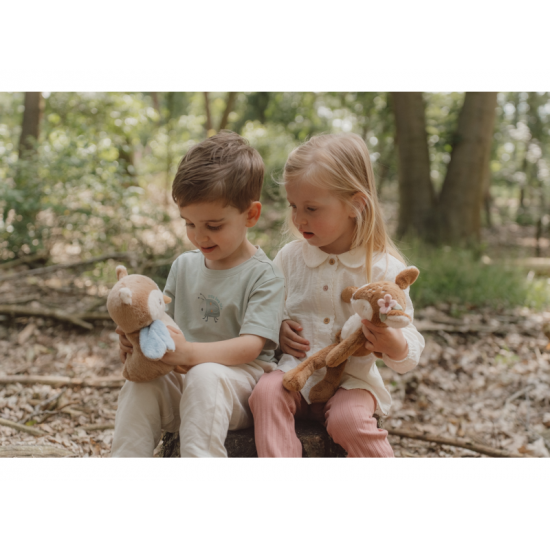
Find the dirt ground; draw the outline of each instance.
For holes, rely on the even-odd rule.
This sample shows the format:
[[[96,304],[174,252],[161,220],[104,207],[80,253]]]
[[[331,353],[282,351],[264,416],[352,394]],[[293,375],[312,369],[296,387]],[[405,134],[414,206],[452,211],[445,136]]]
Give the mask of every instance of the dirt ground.
[[[550,353],[546,349],[548,340],[543,331],[545,324],[550,321],[550,314],[519,310],[497,319],[489,312],[472,314],[462,319],[461,324],[502,324],[504,334],[457,333],[441,331],[425,332],[427,344],[419,366],[403,376],[384,366],[379,367],[393,398],[391,414],[384,419],[384,427],[410,429],[433,435],[467,438],[475,442],[527,456],[550,457]],[[48,435],[38,437],[0,425],[0,446],[27,445],[56,447],[66,455],[78,457],[109,457],[119,388],[61,387],[40,384],[24,385],[16,383],[0,386],[0,418],[37,427]],[[103,321],[90,332],[48,319],[30,318],[3,319],[0,328],[1,375],[52,375],[82,378],[90,377],[121,376],[121,367],[118,356],[118,339],[111,324]],[[390,436],[390,441],[397,457],[472,457],[481,455],[461,448]],[[417,312],[418,323],[446,322],[445,312],[430,308]]]

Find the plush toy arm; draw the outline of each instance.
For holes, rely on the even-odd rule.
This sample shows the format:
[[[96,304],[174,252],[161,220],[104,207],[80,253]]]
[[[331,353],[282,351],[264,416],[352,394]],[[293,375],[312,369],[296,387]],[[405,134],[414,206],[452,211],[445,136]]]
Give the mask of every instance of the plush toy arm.
[[[303,387],[310,376],[317,370],[325,366],[325,360],[328,354],[337,344],[332,344],[320,350],[308,358],[293,369],[285,373],[283,377],[283,386],[290,391],[300,391]]]
[[[359,329],[335,347],[328,355],[326,361],[327,367],[336,367],[353,355],[359,348],[365,344],[366,340],[361,327]]]
[[[155,320],[152,324],[140,330],[139,341],[142,352],[147,358],[154,360],[158,360],[162,358],[167,351],[175,351],[175,344],[165,324],[159,320]]]

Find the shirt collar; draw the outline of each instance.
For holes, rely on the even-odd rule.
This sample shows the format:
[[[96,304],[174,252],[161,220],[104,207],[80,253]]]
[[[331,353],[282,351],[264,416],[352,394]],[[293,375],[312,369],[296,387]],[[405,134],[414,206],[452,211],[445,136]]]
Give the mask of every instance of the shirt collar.
[[[341,254],[328,254],[319,249],[318,247],[309,245],[305,240],[302,246],[302,251],[305,264],[310,268],[314,268],[319,266],[331,257],[338,260],[347,267],[354,268],[362,267],[365,262],[365,251],[361,246]]]

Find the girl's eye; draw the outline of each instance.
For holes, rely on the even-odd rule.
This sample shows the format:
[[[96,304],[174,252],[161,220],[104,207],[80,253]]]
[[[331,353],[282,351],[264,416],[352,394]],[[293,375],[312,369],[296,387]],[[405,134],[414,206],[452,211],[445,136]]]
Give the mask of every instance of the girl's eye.
[[[317,210],[316,208],[308,207],[307,210],[311,212],[315,212]]]
[[[194,227],[194,224],[187,223],[186,222],[185,227]]]
[[[215,226],[217,227],[206,225],[208,226],[206,226],[208,230],[215,231],[219,230],[223,226]]]
[[[294,208],[295,210],[296,206],[292,204],[291,204],[289,204],[289,208]]]

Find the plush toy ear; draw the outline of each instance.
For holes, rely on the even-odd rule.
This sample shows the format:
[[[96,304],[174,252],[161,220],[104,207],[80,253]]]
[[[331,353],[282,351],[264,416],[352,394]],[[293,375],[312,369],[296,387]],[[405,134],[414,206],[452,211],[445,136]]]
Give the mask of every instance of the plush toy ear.
[[[400,272],[397,276],[395,281],[398,287],[404,290],[413,284],[416,280],[419,274],[419,270],[416,267],[412,266]]]
[[[163,295],[164,303],[167,304],[171,303],[172,299],[169,297],[165,295]]]
[[[132,292],[129,288],[125,287],[120,289],[119,294],[121,299],[123,303],[130,305],[132,304]]]
[[[354,287],[350,286],[351,287],[347,287],[342,291],[341,296],[341,298],[344,302],[349,303],[351,302],[351,299],[353,295],[356,291],[358,287]]]
[[[123,265],[120,265],[116,267],[116,270],[117,280],[119,280],[124,277],[128,275],[128,273],[126,269]]]

